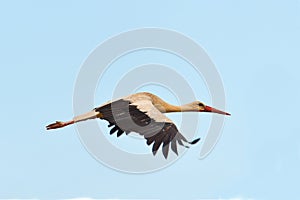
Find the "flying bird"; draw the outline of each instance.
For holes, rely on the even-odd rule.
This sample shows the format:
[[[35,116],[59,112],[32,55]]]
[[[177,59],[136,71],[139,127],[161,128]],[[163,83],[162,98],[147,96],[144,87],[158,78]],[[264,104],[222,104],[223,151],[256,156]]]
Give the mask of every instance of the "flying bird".
[[[58,121],[47,126],[46,127],[47,130],[61,128],[82,121],[99,118],[108,121],[109,123],[108,127],[111,127],[110,134],[117,133],[117,137],[121,136],[125,131],[126,136],[131,132],[136,132],[143,136],[146,140],[147,145],[151,145],[153,142],[152,151],[153,155],[155,155],[162,144],[162,151],[165,158],[167,158],[170,146],[173,152],[178,155],[177,147],[177,143],[182,146],[188,148],[188,145],[197,143],[200,139],[200,137],[192,141],[188,141],[178,130],[175,124],[162,113],[179,112],[207,112],[216,113],[224,115],[230,115],[229,113],[210,107],[199,101],[195,101],[181,106],[177,106],[169,104],[156,95],[146,92],[133,94],[113,101],[110,101],[82,115],[76,116],[71,120],[66,122]]]

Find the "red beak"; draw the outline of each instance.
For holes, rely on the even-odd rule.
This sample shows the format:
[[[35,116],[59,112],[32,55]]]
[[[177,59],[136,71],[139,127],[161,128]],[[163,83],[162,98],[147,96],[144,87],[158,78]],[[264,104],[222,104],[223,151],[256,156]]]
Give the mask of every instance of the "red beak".
[[[202,112],[209,112],[216,113],[224,115],[230,115],[228,116],[232,115],[228,113],[217,109],[213,108],[209,106],[205,106],[205,110],[201,111]]]

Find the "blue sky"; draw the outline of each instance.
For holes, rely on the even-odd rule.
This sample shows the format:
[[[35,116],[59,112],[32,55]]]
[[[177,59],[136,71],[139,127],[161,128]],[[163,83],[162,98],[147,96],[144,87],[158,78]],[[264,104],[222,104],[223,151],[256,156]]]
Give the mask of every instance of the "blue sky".
[[[298,122],[300,96],[299,92],[300,12],[300,2],[295,0],[281,1],[243,1],[232,0],[223,2],[207,1],[188,1],[184,2],[164,1],[62,1],[41,2],[37,1],[0,1],[0,43],[1,117],[1,126],[0,155],[2,159],[0,167],[0,198],[40,198],[45,199],[83,197],[100,198],[133,198],[192,199],[211,198],[294,199],[299,196],[300,164],[300,130]],[[190,37],[205,49],[221,74],[226,94],[226,109],[233,114],[226,121],[222,136],[212,153],[202,161],[198,159],[201,143],[188,151],[182,158],[168,168],[148,174],[138,175],[122,173],[111,169],[97,162],[83,147],[74,127],[70,127],[51,133],[45,131],[45,125],[57,119],[69,119],[73,114],[72,101],[74,86],[80,67],[89,54],[95,47],[108,38],[121,32],[142,27],[157,27],[175,30]],[[137,58],[148,63],[152,58],[171,64],[177,62],[176,58],[162,54],[158,56],[157,52],[142,56],[128,56],[127,66]],[[199,118],[205,122],[209,116],[204,115]],[[174,102],[169,94],[166,100]],[[106,98],[95,96],[99,101]],[[202,131],[199,135],[206,136]],[[205,101],[210,102],[205,95]]]

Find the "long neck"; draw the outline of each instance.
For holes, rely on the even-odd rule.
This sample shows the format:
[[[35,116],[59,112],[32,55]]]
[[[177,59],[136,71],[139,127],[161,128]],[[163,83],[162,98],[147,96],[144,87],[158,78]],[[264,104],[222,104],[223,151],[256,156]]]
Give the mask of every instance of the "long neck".
[[[155,107],[161,112],[163,113],[176,112],[187,112],[194,111],[196,110],[192,108],[190,104],[187,104],[180,106],[173,105],[166,102],[160,98],[155,95],[151,94],[152,102]]]
[[[180,106],[176,106],[168,104],[167,108],[166,109],[167,114],[169,112],[193,112],[198,110],[194,108],[189,104],[187,104]]]

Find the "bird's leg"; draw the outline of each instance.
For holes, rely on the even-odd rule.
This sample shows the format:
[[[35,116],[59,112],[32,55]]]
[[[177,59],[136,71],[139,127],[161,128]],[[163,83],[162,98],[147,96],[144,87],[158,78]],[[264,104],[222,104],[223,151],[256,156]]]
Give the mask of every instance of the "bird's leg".
[[[75,123],[87,120],[98,118],[99,117],[100,119],[102,115],[101,113],[94,110],[91,111],[86,113],[75,117],[71,120],[66,122],[56,121],[56,122],[51,124],[47,126],[46,127],[47,130],[61,128]]]
[[[47,126],[46,127],[47,130],[61,128],[67,126],[71,124],[73,124],[76,122],[73,120],[65,122],[57,121],[54,123],[50,124]]]

